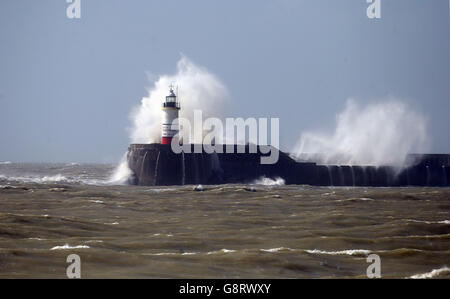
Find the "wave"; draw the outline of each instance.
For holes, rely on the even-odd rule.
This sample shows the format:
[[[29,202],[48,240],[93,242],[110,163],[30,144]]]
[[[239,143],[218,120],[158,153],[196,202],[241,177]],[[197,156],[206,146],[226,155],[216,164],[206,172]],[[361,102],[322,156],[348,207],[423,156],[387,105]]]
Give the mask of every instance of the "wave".
[[[61,246],[56,246],[50,249],[51,250],[59,250],[76,249],[85,249],[90,248],[90,246],[84,245],[70,246],[70,245],[66,243],[65,245]]]
[[[272,179],[265,177],[261,177],[253,182],[253,184],[259,185],[270,186],[281,186],[285,185],[285,180],[279,177],[274,178],[276,179]]]
[[[207,253],[208,255],[222,253],[234,253],[237,251],[235,250],[224,249],[226,248],[216,251],[211,251]]]
[[[61,174],[54,175],[34,176],[10,176],[0,175],[0,181],[12,182],[27,183],[45,184],[56,183],[69,183],[91,185],[109,185],[108,181],[92,179],[88,179],[79,177],[67,177]]]
[[[426,279],[438,277],[442,275],[449,274],[450,274],[450,268],[449,268],[446,266],[443,267],[439,269],[435,269],[427,273],[413,275],[408,278],[415,279]]]
[[[5,181],[10,181],[26,183],[42,183],[57,182],[68,181],[68,179],[64,176],[60,174],[56,174],[58,175],[48,176],[39,177],[37,176],[10,176],[0,175],[0,180]]]
[[[261,249],[251,248],[235,250],[229,249],[223,249],[206,252],[168,252],[150,253],[146,253],[143,255],[161,256],[170,255],[177,256],[200,255],[215,255],[241,253],[256,254],[259,252],[270,254],[297,253],[303,254],[322,255],[342,256],[363,257],[368,257],[371,253],[382,254],[384,256],[401,257],[418,254],[437,253],[435,252],[430,252],[422,250],[410,248],[401,248],[390,250],[380,250],[352,249],[331,251],[327,251],[318,249],[295,249],[287,247],[275,247],[277,248]],[[438,253],[448,254],[448,251]]]
[[[39,179],[43,182],[53,182],[68,181],[68,179],[64,176],[60,174],[56,174],[58,175],[49,176],[45,176]]]
[[[161,256],[168,255],[179,255],[182,253],[166,252],[162,252],[160,253],[147,253],[142,255],[146,255]]]
[[[107,182],[110,185],[127,185],[132,174],[132,172],[128,165],[127,158],[127,153],[125,153],[122,157],[120,162],[116,168]]]
[[[278,248],[259,249],[260,252],[272,253],[285,252],[304,252],[312,254],[340,255],[363,256],[368,256],[372,251],[360,249],[355,249],[339,251],[324,251],[316,249],[312,250],[298,249],[294,249],[286,247],[276,247]],[[235,253],[239,250],[222,249],[220,250],[211,251],[204,253],[206,252],[191,252],[177,253],[173,252],[151,253],[146,255],[190,255],[207,254],[205,255]],[[256,249],[243,249],[239,252],[250,252]]]
[[[313,250],[304,250],[308,253],[312,254],[331,255],[341,255],[360,256],[368,256],[371,252],[370,250],[358,249],[354,249],[338,251],[326,251],[315,249]]]
[[[222,249],[213,251],[205,252],[170,252],[150,253],[143,254],[146,255],[160,256],[171,255],[178,255],[182,256],[195,255],[199,255],[204,254],[209,255],[220,254],[224,254],[233,253],[237,252],[237,250],[233,250],[227,249]]]
[[[450,220],[434,221],[417,220],[415,219],[405,219],[405,221],[410,222],[422,223],[429,224],[450,224]]]
[[[401,236],[397,236],[383,237],[379,239],[448,239],[450,238],[450,234],[440,234],[436,235],[413,235]]]
[[[146,253],[142,255],[146,255],[157,256],[176,255],[185,256],[189,255],[193,255],[202,254],[198,252],[182,252],[184,253],[178,252],[161,252],[159,253]]]
[[[4,162],[0,161],[0,165],[8,165],[13,163],[9,161],[2,161]]]
[[[178,189],[174,188],[155,188],[151,189],[145,190],[147,192],[153,192],[157,193],[164,192],[175,191]]]
[[[324,255],[340,255],[361,256],[367,256],[372,253],[372,251],[363,249],[353,249],[337,251],[327,251],[316,249],[295,249],[284,247],[277,247],[279,248],[264,249],[260,249],[260,251],[265,252],[272,253],[297,251],[304,252],[311,254]]]
[[[74,162],[69,162],[71,163],[67,163],[66,166],[80,166],[80,163]]]
[[[162,237],[160,236],[165,237],[173,237],[173,234],[166,234],[156,233],[151,236],[158,237]]]
[[[363,198],[350,198],[346,199],[336,200],[336,202],[348,202],[365,201],[373,201],[375,200],[371,198],[367,198],[361,197]]]
[[[283,251],[295,251],[294,249],[283,247],[277,247],[279,248],[264,249],[260,249],[260,251],[272,253]]]
[[[104,201],[98,200],[90,200],[90,202],[102,204],[104,203]]]
[[[357,101],[353,99],[347,100],[346,107],[336,118],[336,127],[334,132],[327,133],[314,131],[303,132],[293,151],[294,158],[327,164],[342,165],[371,165],[375,166],[390,165],[401,168],[410,164],[406,156],[412,152],[425,152],[429,148],[428,129],[424,115],[415,110],[402,100],[390,98],[363,106],[359,105]],[[322,153],[316,157],[308,153]],[[375,140],[382,146],[373,146]]]

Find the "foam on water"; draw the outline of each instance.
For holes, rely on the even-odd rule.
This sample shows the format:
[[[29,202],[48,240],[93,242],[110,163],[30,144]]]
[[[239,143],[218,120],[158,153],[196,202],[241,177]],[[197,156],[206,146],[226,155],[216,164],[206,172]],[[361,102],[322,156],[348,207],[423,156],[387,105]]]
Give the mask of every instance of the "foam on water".
[[[234,253],[237,251],[235,250],[224,249],[226,248],[216,251],[211,251],[207,253],[208,255],[212,254],[225,253]]]
[[[450,220],[434,221],[414,220],[416,219],[407,219],[404,221],[411,222],[421,223],[430,224],[450,224]]]
[[[77,249],[86,249],[90,248],[89,246],[85,245],[70,246],[70,245],[66,243],[65,245],[61,246],[56,246],[50,249],[51,250],[60,250]]]
[[[71,163],[12,163],[0,165],[0,182],[11,182],[37,184],[46,184],[63,183],[72,184],[95,185],[103,186],[112,184],[110,179],[108,177],[112,170],[113,165],[103,164],[81,164],[73,162]]]
[[[8,181],[12,181],[26,183],[40,183],[61,182],[66,182],[73,181],[60,174],[56,174],[58,175],[49,176],[45,175],[46,176],[10,176],[0,175],[0,180]]]
[[[26,176],[10,176],[0,175],[0,181],[12,182],[27,183],[45,184],[56,183],[73,183],[91,185],[107,185],[108,181],[92,179],[87,179],[80,177],[67,177],[61,174],[57,174],[55,175],[48,175],[38,176],[34,175]]]
[[[252,183],[257,185],[272,186],[281,186],[285,185],[285,180],[279,177],[272,179],[266,177],[262,177],[257,180],[256,180]]]
[[[178,189],[174,188],[151,188],[153,189],[144,190],[147,192],[153,192],[157,193],[166,192],[175,191]]]
[[[313,250],[304,250],[307,252],[311,254],[331,255],[342,255],[361,256],[368,256],[371,252],[370,250],[358,249],[354,249],[338,251],[326,251],[315,249]]]
[[[279,248],[264,249],[260,249],[260,251],[265,252],[273,253],[283,251],[294,251],[294,249],[283,247],[277,247]]]
[[[438,269],[435,269],[427,273],[418,274],[410,276],[409,278],[414,279],[428,279],[438,277],[441,275],[450,273],[450,268],[449,268],[446,266],[443,267]]]
[[[149,253],[144,254],[146,255],[162,256],[167,255],[180,255],[182,256],[197,255],[207,254],[206,255],[225,254],[234,253],[238,251],[234,250],[226,249],[224,247],[224,249],[206,252],[169,252]]]

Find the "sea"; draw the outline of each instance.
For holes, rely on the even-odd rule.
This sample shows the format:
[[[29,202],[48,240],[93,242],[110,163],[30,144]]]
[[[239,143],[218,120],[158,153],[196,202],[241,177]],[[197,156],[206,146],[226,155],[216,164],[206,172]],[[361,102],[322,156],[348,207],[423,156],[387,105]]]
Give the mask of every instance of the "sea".
[[[67,163],[53,164],[0,162],[0,278],[67,278],[68,255],[77,254],[80,259],[81,278],[366,278],[375,257],[379,258],[378,270],[382,278],[450,278],[450,189],[414,187],[394,188],[344,187],[322,187],[302,185],[284,185],[283,179],[263,178],[247,184],[187,186],[160,186],[156,187],[119,185],[110,180],[117,165]]]

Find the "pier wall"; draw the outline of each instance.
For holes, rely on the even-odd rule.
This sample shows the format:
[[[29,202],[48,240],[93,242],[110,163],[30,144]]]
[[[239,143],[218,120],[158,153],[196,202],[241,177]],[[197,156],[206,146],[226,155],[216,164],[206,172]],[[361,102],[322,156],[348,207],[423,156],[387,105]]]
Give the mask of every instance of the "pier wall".
[[[130,180],[131,184],[150,186],[165,185],[250,183],[262,177],[273,178],[279,177],[284,179],[286,184],[304,184],[322,186],[373,186],[377,187],[398,186],[449,186],[450,168],[450,155],[411,155],[407,158],[414,161],[414,165],[400,171],[388,166],[377,167],[373,166],[321,165],[314,163],[297,162],[284,152],[279,151],[279,159],[277,163],[264,165],[260,163],[261,154],[258,147],[258,153],[249,153],[249,147],[245,146],[245,153],[232,153],[218,153],[193,153],[193,144],[189,153],[174,154],[170,145],[152,144],[131,144],[128,150],[128,164],[133,174]]]

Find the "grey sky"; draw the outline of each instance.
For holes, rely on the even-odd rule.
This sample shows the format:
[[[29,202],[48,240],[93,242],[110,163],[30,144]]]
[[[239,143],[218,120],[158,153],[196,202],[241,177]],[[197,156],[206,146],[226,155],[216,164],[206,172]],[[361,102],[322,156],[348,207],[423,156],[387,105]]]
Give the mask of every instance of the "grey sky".
[[[66,0],[1,0],[0,5],[0,161],[43,161],[116,162],[126,150],[128,143],[129,112],[147,93],[145,88],[149,86],[146,70],[156,74],[173,73],[181,53],[217,75],[228,87],[233,99],[230,116],[280,117],[281,147],[287,149],[294,145],[302,131],[317,128],[332,129],[338,112],[344,109],[346,98],[353,97],[362,103],[387,96],[395,96],[407,101],[428,118],[432,141],[432,152],[450,152],[449,116],[450,108],[450,20],[448,0],[382,0],[382,20],[369,20],[366,15],[366,0],[253,0],[212,1],[208,0],[153,1],[145,0],[82,0],[82,19],[72,21],[66,17]]]

